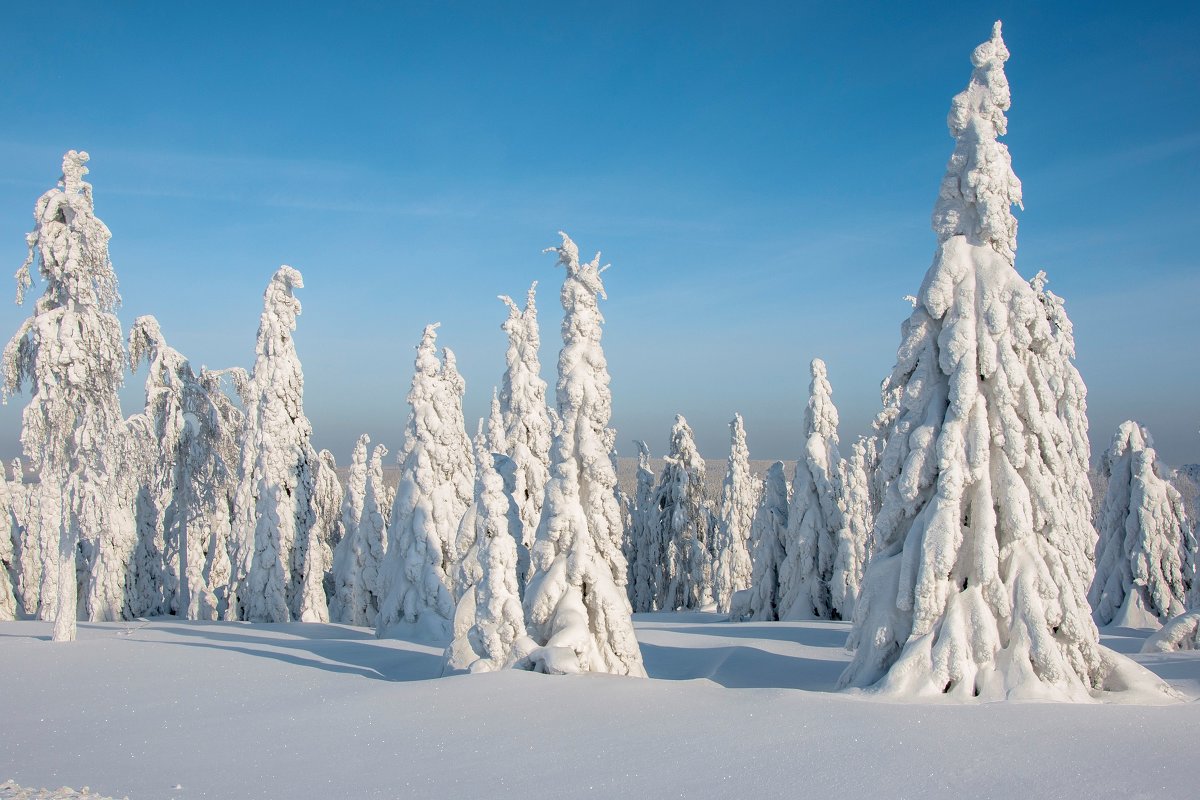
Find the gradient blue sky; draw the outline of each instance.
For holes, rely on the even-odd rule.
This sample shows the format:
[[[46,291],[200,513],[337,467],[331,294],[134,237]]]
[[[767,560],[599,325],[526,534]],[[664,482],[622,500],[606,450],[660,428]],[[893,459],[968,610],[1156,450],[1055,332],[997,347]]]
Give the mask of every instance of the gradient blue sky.
[[[1120,420],[1132,417],[1148,424],[1167,463],[1200,462],[1200,357],[1198,351],[1200,176],[1200,4],[816,3],[391,4],[75,3],[7,5],[0,44],[0,261],[19,267],[34,201],[58,176],[62,151],[89,150],[98,212],[113,231],[112,253],[124,296],[123,323],[153,312],[170,341],[199,365],[250,365],[263,287],[279,263],[300,268],[306,280],[298,339],[315,442],[344,460],[362,430],[396,450],[401,440],[414,346],[425,322],[437,320],[468,381],[467,418],[472,430],[503,370],[502,293],[520,296],[532,279],[540,280],[544,375],[552,383],[558,348],[560,273],[541,251],[566,229],[589,255],[599,248],[610,262],[605,334],[621,453],[642,437],[660,455],[675,412],[687,414],[706,458],[724,459],[733,411],[745,414],[753,458],[795,458],[812,356],[827,360],[845,443],[867,430],[899,340],[898,329],[934,251],[929,215],[952,143],[944,124],[950,100],[968,81],[970,51],[1003,18],[1014,102],[1007,141],[1025,193],[1017,267],[1026,276],[1045,268],[1076,325],[1079,367],[1088,383],[1093,450],[1103,450]],[[0,411],[0,456],[15,456],[22,396]],[[13,331],[29,309],[2,305],[0,330]],[[128,412],[140,405],[141,374],[124,392]]]

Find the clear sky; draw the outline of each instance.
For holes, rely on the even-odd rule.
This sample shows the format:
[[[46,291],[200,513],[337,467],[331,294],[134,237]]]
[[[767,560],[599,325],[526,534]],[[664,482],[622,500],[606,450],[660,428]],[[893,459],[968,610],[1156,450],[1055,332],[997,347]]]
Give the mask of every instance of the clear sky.
[[[603,249],[608,270],[605,337],[622,455],[641,437],[661,455],[675,413],[687,415],[706,458],[724,459],[733,411],[745,414],[752,458],[795,458],[812,356],[826,359],[846,442],[867,430],[899,341],[899,328],[934,251],[929,215],[952,143],[944,123],[950,100],[969,80],[971,50],[1003,18],[1013,96],[1008,143],[1025,190],[1016,268],[1027,277],[1044,268],[1075,323],[1079,366],[1088,385],[1093,450],[1101,451],[1122,419],[1148,424],[1167,463],[1200,462],[1200,236],[1200,4],[1194,3],[509,3],[106,3],[7,4],[0,40],[0,261],[19,267],[35,198],[54,184],[65,149],[88,149],[98,215],[110,226],[126,327],[138,314],[155,313],[169,341],[198,364],[250,366],[262,292],[276,266],[289,263],[305,275],[298,339],[315,442],[345,460],[360,431],[396,450],[401,440],[414,347],[426,322],[438,320],[468,382],[466,414],[472,430],[503,370],[502,292],[519,297],[532,279],[540,280],[544,374],[552,387],[558,347],[560,273],[541,251],[567,230],[587,254]],[[16,455],[21,396],[0,411],[0,456]],[[14,331],[29,309],[3,304],[0,330]],[[142,375],[133,375],[125,394],[127,412],[139,406]]]

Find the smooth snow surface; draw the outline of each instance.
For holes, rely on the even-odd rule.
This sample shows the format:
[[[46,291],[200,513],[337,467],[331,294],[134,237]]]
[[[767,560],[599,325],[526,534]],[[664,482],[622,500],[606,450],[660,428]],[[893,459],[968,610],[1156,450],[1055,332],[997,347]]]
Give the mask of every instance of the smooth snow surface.
[[[513,670],[440,679],[442,647],[376,637],[369,629],[327,624],[258,625],[161,619],[129,623],[81,623],[76,646],[52,647],[50,623],[31,621],[0,624],[0,685],[20,688],[4,695],[0,774],[24,786],[89,786],[100,794],[138,798],[249,798],[542,797],[546,786],[573,786],[573,797],[797,797],[797,753],[803,753],[804,796],[851,798],[1068,798],[1193,797],[1195,743],[1200,737],[1200,705],[890,703],[832,691],[845,662],[846,622],[730,623],[711,613],[638,615],[635,623],[650,681],[604,675],[548,676]],[[1168,653],[1133,656],[1191,697],[1200,696],[1200,654]],[[1139,650],[1145,631],[1115,630],[1105,635],[1104,644],[1130,654]]]

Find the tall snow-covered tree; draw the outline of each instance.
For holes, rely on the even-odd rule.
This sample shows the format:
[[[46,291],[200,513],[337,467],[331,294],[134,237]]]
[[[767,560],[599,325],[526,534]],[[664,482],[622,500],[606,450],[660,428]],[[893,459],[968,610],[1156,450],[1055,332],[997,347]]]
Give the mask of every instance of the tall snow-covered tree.
[[[545,503],[531,554],[532,575],[524,597],[528,633],[539,646],[521,665],[544,672],[600,672],[645,676],[625,588],[627,568],[621,549],[623,535],[612,454],[616,433],[608,426],[611,416],[611,396],[607,366],[601,344],[603,318],[598,308],[598,297],[605,297],[598,254],[592,261],[580,263],[577,245],[563,232],[561,246],[553,249],[567,274],[560,294],[564,313],[556,392],[558,410]]]
[[[939,245],[903,332],[890,385],[903,389],[880,462],[898,470],[885,480],[885,497],[874,531],[876,550],[867,568],[849,643],[857,652],[841,679],[842,685],[906,695],[948,695],[960,699],[1043,697],[1086,700],[1115,662],[1102,651],[1085,599],[1089,573],[1076,533],[1088,524],[1089,509],[1068,474],[1077,466],[1069,417],[1083,415],[1083,396],[1071,397],[1056,377],[1068,370],[1062,333],[1054,331],[1034,289],[1013,269],[1017,225],[1009,207],[1020,202],[1021,190],[1006,147],[996,140],[1005,133],[1010,94],[1002,66],[1009,56],[997,22],[991,38],[972,53],[974,71],[967,89],[955,97],[947,123],[956,143],[932,218]]]
[[[504,428],[505,453],[515,462],[515,492],[521,520],[521,544],[518,557],[525,563],[517,576],[522,587],[528,582],[528,551],[532,546],[541,514],[549,471],[549,455],[551,439],[549,410],[546,399],[547,385],[540,375],[540,336],[535,298],[537,283],[535,280],[528,290],[524,309],[519,308],[509,296],[499,296],[510,312],[500,328],[507,334],[506,367],[498,396]]]
[[[14,517],[14,495],[2,464],[0,464],[0,621],[10,621],[16,618],[17,613],[16,584],[16,576],[19,570],[19,565],[16,560],[16,544],[19,539],[14,537],[14,533],[19,537],[18,525],[10,524]]]
[[[36,265],[46,287],[31,316],[23,322],[5,349],[5,399],[30,384],[31,398],[23,413],[21,442],[41,481],[39,540],[44,573],[52,578],[40,581],[43,606],[54,594],[54,641],[72,640],[75,636],[78,591],[76,571],[77,550],[82,549],[87,580],[83,606],[92,619],[119,619],[126,610],[126,577],[133,549],[132,510],[119,507],[124,494],[119,483],[129,454],[117,391],[123,380],[124,355],[120,324],[114,312],[121,301],[108,250],[110,231],[94,213],[92,187],[86,181],[88,153],[71,150],[63,158],[63,174],[58,186],[42,195],[35,207],[35,228],[27,237],[29,255],[17,274],[18,304],[33,284],[30,268]]]
[[[432,639],[449,639],[454,611],[451,588],[456,530],[471,500],[472,482],[463,474],[464,452],[469,456],[471,448],[464,429],[461,404],[465,386],[454,365],[453,353],[446,348],[440,363],[435,352],[437,323],[426,326],[417,351],[414,375],[407,401],[411,408],[401,457],[401,474],[388,529],[388,542],[381,576],[383,600],[375,627],[381,636],[400,625]]]
[[[1122,422],[1102,462],[1108,486],[1099,517],[1099,538],[1096,549],[1096,571],[1089,595],[1095,621],[1101,625],[1115,624],[1134,627],[1154,627],[1185,611],[1187,591],[1192,581],[1190,555],[1196,545],[1178,491],[1163,477],[1149,432],[1135,421]]]
[[[197,378],[205,393],[207,404],[200,416],[199,431],[207,432],[194,440],[198,446],[191,460],[196,465],[197,487],[189,496],[189,501],[198,504],[198,516],[191,518],[191,524],[205,530],[208,541],[204,573],[207,589],[211,592],[218,619],[234,620],[237,612],[235,567],[236,543],[233,530],[240,481],[239,469],[242,441],[246,420],[243,410],[224,392],[224,378],[232,376],[235,384],[245,385],[248,381],[244,369],[212,370],[202,368]]]
[[[790,495],[783,462],[776,461],[767,471],[761,500],[755,512],[751,527],[753,573],[746,610],[738,616],[744,620],[773,621],[779,619],[780,586],[779,571],[785,557],[785,541],[787,536]]]
[[[854,444],[851,460],[841,462],[838,498],[842,527],[835,536],[837,549],[830,581],[830,603],[834,616],[844,620],[852,619],[855,604],[860,590],[863,573],[869,554],[872,518],[869,481],[866,469],[868,439],[861,439]]]
[[[240,557],[246,578],[238,597],[242,618],[259,622],[285,622],[312,615],[304,610],[313,603],[325,604],[307,591],[311,534],[317,523],[314,501],[318,456],[310,442],[311,426],[303,411],[303,373],[292,336],[301,307],[293,291],[304,286],[300,272],[284,265],[274,275],[264,295],[264,306],[259,327],[254,368],[245,391],[247,424],[242,453],[237,526]]]
[[[521,524],[515,499],[506,492],[504,479],[496,467],[495,458],[509,460],[503,453],[495,455],[481,435],[475,449],[477,475],[474,491],[473,513],[464,514],[464,524],[470,521],[474,533],[459,538],[471,541],[458,567],[459,575],[456,583],[463,588],[456,606],[453,629],[454,637],[445,654],[447,671],[483,672],[501,669],[526,656],[535,646],[526,634],[517,578],[517,545]]]
[[[663,579],[655,600],[655,607],[660,610],[703,609],[713,603],[713,566],[710,550],[712,519],[705,495],[706,467],[696,448],[691,429],[682,415],[677,415],[671,433],[669,451],[654,494],[650,553],[662,553]]]
[[[635,500],[632,508],[629,539],[630,585],[629,595],[634,612],[646,612],[655,610],[658,587],[662,584],[663,566],[662,554],[655,546],[655,540],[652,534],[655,515],[654,497],[655,477],[650,465],[650,452],[646,443],[640,440],[635,442],[638,448]]]
[[[300,622],[330,622],[326,578],[332,567],[332,550],[329,544],[339,523],[342,488],[336,472],[336,459],[329,450],[324,449],[319,452],[314,494],[312,502],[315,521],[308,534],[308,541],[303,558],[295,560],[293,569],[303,570],[303,583],[300,589],[299,610],[297,616]]]
[[[793,483],[784,558],[779,570],[780,590],[778,610],[780,619],[827,619],[835,617],[830,586],[839,548],[838,536],[843,530],[842,512],[838,504],[841,459],[838,450],[838,416],[824,362],[814,358],[810,367],[812,380],[804,420],[806,437],[803,457],[797,461]]]
[[[749,587],[752,579],[752,563],[748,545],[751,526],[757,501],[755,481],[750,471],[749,456],[743,419],[738,413],[731,422],[731,448],[726,475],[722,486],[718,520],[713,533],[714,571],[714,593],[718,611],[728,613],[732,597],[735,592]]]

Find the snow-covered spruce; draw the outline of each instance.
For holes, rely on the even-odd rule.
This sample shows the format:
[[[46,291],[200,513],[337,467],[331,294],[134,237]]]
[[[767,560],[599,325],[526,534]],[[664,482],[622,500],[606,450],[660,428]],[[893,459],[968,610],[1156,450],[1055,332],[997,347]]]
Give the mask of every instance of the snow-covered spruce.
[[[125,361],[120,324],[114,313],[120,302],[116,277],[108,254],[109,230],[94,214],[92,187],[86,181],[88,153],[71,150],[63,157],[63,174],[58,186],[42,195],[35,207],[35,229],[26,237],[30,254],[17,274],[17,303],[34,284],[29,268],[36,265],[46,287],[31,316],[22,323],[4,351],[5,399],[29,385],[32,394],[22,416],[21,446],[40,478],[37,548],[42,564],[39,596],[41,616],[55,618],[53,638],[57,641],[74,640],[78,592],[76,569],[77,550],[82,553],[86,584],[82,605],[89,617],[99,620],[119,619],[126,610],[126,577],[134,545],[132,509],[119,507],[126,493],[119,483],[130,456],[117,391],[122,382]]]
[[[193,457],[202,493],[191,497],[192,502],[199,501],[199,516],[192,518],[192,524],[201,526],[208,538],[207,557],[204,572],[206,586],[214,595],[218,620],[236,620],[235,542],[233,525],[240,480],[239,469],[243,434],[245,430],[245,416],[242,410],[224,391],[224,379],[233,374],[235,384],[246,384],[246,374],[243,369],[213,370],[202,368],[197,378],[205,393],[207,405],[203,412],[196,412],[201,429],[211,434],[197,438],[198,443],[212,445],[209,452],[199,451]]]
[[[1132,663],[1102,649],[1085,600],[1089,571],[1080,558],[1077,531],[1088,524],[1088,503],[1075,492],[1072,417],[1083,416],[1083,407],[1065,411],[1063,403],[1084,403],[1054,378],[1066,372],[1064,331],[1055,332],[1035,290],[1013,268],[1017,226],[1009,207],[1020,202],[1020,184],[1011,170],[1008,152],[995,138],[1005,132],[1009,93],[1002,67],[1008,56],[997,22],[992,37],[973,52],[974,71],[968,88],[954,99],[948,123],[956,144],[933,216],[940,244],[906,324],[890,384],[904,391],[889,430],[882,462],[900,466],[888,484],[874,532],[876,551],[868,565],[849,643],[857,651],[840,684],[904,696],[950,696],[957,699],[1033,698],[1087,700],[1109,677],[1127,682]]]
[[[630,587],[629,594],[633,612],[646,612],[655,610],[658,587],[662,585],[663,567],[663,557],[652,535],[655,516],[654,494],[655,476],[650,466],[650,452],[646,443],[640,440],[635,442],[638,449],[638,465],[636,475],[636,490],[630,516],[630,527],[627,559],[630,563]]]
[[[750,472],[749,457],[743,419],[739,413],[731,422],[731,448],[726,475],[722,486],[717,523],[713,532],[714,574],[714,595],[718,611],[728,613],[733,593],[749,587],[752,579],[752,564],[748,544],[757,498],[756,482]]]
[[[427,325],[417,349],[414,374],[407,400],[411,408],[401,457],[401,475],[388,528],[386,553],[381,574],[382,602],[376,624],[378,636],[386,635],[394,628],[404,628],[428,638],[449,639],[454,611],[450,572],[454,566],[453,547],[460,521],[471,502],[471,483],[463,474],[464,443],[468,459],[471,451],[463,426],[461,403],[464,385],[454,366],[452,353],[445,349],[442,364],[436,356],[436,324]]]
[[[17,614],[16,577],[19,571],[19,565],[16,560],[16,546],[19,541],[20,530],[15,521],[15,503],[19,498],[19,491],[15,493],[5,474],[4,466],[0,463],[0,621],[10,621],[15,619]]]
[[[535,298],[536,280],[528,290],[524,309],[519,308],[511,298],[502,295],[499,299],[508,307],[509,315],[500,327],[507,334],[506,367],[498,396],[504,428],[505,453],[515,462],[515,492],[521,520],[518,577],[522,590],[529,579],[529,550],[532,546],[540,517],[549,473],[550,427],[549,411],[546,399],[547,385],[540,375],[540,336]]]
[[[784,557],[779,569],[780,594],[777,600],[779,620],[837,618],[837,612],[832,603],[830,586],[840,545],[839,536],[845,532],[842,511],[838,504],[841,459],[837,447],[838,414],[833,402],[824,361],[815,358],[810,365],[811,379],[810,394],[804,417],[805,431],[804,456],[797,461],[793,482]]]
[[[531,555],[532,575],[524,597],[528,634],[540,647],[519,663],[522,667],[545,672],[600,672],[644,676],[641,653],[632,625],[631,610],[624,586],[627,573],[622,547],[621,515],[615,492],[616,478],[612,455],[616,432],[608,427],[612,411],[607,367],[600,341],[603,321],[597,297],[605,297],[598,254],[592,261],[581,263],[576,245],[562,232],[562,246],[553,249],[566,271],[561,297],[564,314],[556,391],[558,412],[551,451],[551,467],[545,502]]]
[[[783,462],[775,461],[767,471],[761,500],[755,512],[751,527],[751,535],[753,572],[746,610],[738,609],[737,619],[756,621],[773,621],[779,618],[778,606],[780,601],[779,571],[785,557],[785,540],[787,536],[790,493]]]
[[[318,456],[310,442],[311,426],[303,411],[303,374],[292,334],[302,307],[293,292],[304,285],[299,271],[284,265],[274,275],[265,292],[256,348],[256,361],[247,386],[243,387],[247,427],[242,448],[241,473],[235,529],[246,584],[238,591],[239,618],[259,622],[284,622],[327,615],[324,594],[315,595],[322,582],[308,580],[310,547],[317,518],[314,502]]]
[[[663,575],[654,600],[654,610],[703,609],[713,604],[713,562],[710,552],[712,518],[705,495],[705,463],[698,453],[691,429],[682,415],[677,415],[671,433],[669,450],[652,501],[652,517],[647,555],[661,560]]]
[[[294,562],[293,568],[303,570],[303,583],[298,618],[302,622],[329,622],[327,579],[332,568],[332,548],[330,543],[339,536],[336,532],[340,524],[340,508],[343,492],[337,473],[336,459],[329,450],[324,449],[319,452],[314,494],[312,504],[315,521],[308,534],[308,543],[301,561]],[[300,553],[299,547],[295,552]]]
[[[446,672],[481,672],[501,669],[526,656],[535,646],[526,634],[517,578],[517,547],[521,522],[515,500],[506,490],[504,479],[496,467],[495,459],[510,460],[504,454],[494,454],[480,436],[475,451],[477,476],[474,491],[473,513],[464,514],[464,525],[469,520],[474,530],[468,538],[472,541],[457,568],[459,573],[456,583],[463,588],[456,606],[453,626],[454,638],[445,653]]]
[[[873,523],[868,475],[866,471],[867,439],[861,439],[854,444],[851,460],[841,462],[838,501],[843,525],[836,536],[837,551],[830,583],[830,604],[839,619],[852,619],[855,605],[860,589],[865,566],[869,557],[871,528]]]
[[[332,567],[332,590],[329,596],[329,608],[331,621],[354,625],[366,625],[364,592],[361,578],[365,549],[358,537],[363,511],[367,477],[367,448],[371,438],[366,434],[361,434],[353,450],[341,506],[339,527],[341,532],[341,538],[334,549]]]
[[[1096,548],[1096,573],[1088,596],[1098,625],[1114,624],[1129,627],[1154,627],[1184,612],[1187,590],[1192,581],[1190,556],[1195,544],[1179,492],[1163,477],[1149,432],[1135,421],[1122,422],[1103,458],[1103,468],[1108,487],[1099,516],[1099,538]]]

